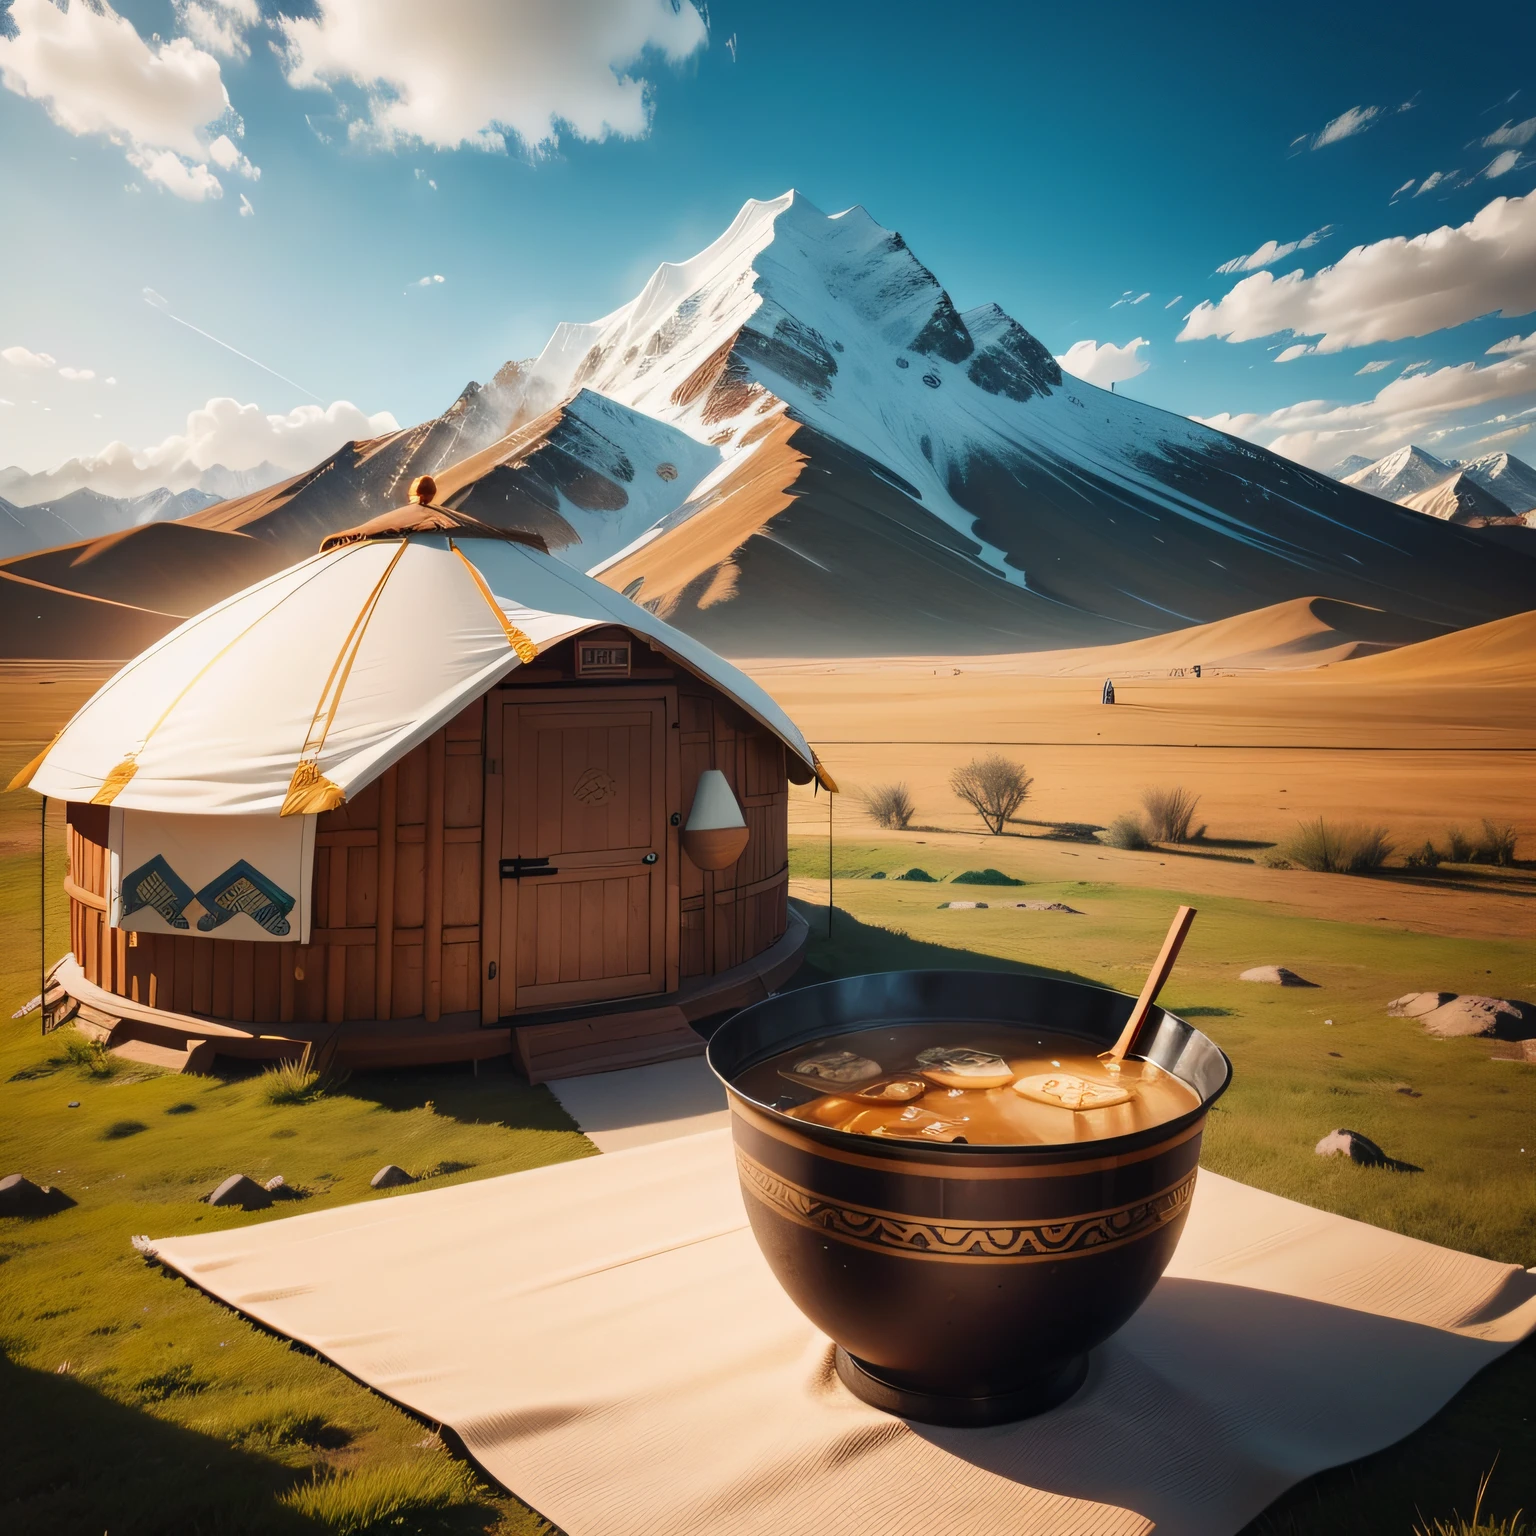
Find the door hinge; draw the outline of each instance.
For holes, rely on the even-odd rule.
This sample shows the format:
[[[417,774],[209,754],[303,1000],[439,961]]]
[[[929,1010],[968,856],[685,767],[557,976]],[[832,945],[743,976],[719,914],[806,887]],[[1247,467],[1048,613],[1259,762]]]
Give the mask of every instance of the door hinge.
[[[518,879],[559,874],[558,868],[551,867],[548,856],[533,858],[503,858],[498,862],[501,879]]]

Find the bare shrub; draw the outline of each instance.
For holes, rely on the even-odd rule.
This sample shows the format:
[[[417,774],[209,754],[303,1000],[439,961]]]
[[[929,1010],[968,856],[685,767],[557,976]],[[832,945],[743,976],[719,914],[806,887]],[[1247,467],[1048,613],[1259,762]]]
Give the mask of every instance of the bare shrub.
[[[1315,872],[1361,874],[1380,869],[1394,850],[1394,845],[1385,828],[1354,824],[1330,824],[1320,817],[1316,821],[1299,824],[1295,834],[1280,845],[1280,853],[1292,865]]]
[[[950,784],[954,793],[973,807],[993,835],[1001,835],[1007,821],[1025,801],[1032,783],[1023,766],[997,754],[975,759],[951,775]]]
[[[1485,818],[1482,823],[1483,831],[1473,852],[1473,858],[1478,862],[1507,866],[1514,864],[1517,837],[1514,827],[1509,824],[1497,824]]]
[[[856,796],[868,815],[882,828],[893,830],[905,830],[915,812],[915,806],[905,781],[873,786],[855,791]]]
[[[1183,843],[1190,840],[1190,826],[1200,798],[1182,787],[1147,789],[1141,799],[1147,816],[1146,827],[1148,837],[1154,842]]]
[[[1421,849],[1405,854],[1405,865],[1411,868],[1436,869],[1442,861],[1443,856],[1430,840],[1426,840]]]
[[[1116,817],[1101,835],[1102,841],[1112,847],[1120,849],[1143,850],[1149,847],[1149,841],[1140,818],[1132,813],[1125,813]]]
[[[1447,833],[1447,848],[1446,857],[1449,862],[1464,863],[1471,861],[1474,853],[1474,843],[1459,827],[1451,827]]]

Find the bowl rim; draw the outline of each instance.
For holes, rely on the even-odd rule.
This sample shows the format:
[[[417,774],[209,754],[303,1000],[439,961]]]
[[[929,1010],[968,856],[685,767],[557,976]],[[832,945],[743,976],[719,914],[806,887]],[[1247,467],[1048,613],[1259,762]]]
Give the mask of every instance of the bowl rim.
[[[711,1036],[705,1050],[706,1064],[724,1088],[732,1108],[737,1101],[793,1133],[836,1149],[904,1162],[925,1162],[953,1167],[957,1161],[979,1161],[1001,1156],[1007,1161],[1079,1161],[1135,1151],[1173,1139],[1202,1122],[1230,1086],[1235,1072],[1230,1058],[1208,1035],[1170,1010],[1154,1005],[1143,1028],[1143,1034],[1168,1020],[1212,1047],[1222,1064],[1221,1082],[1193,1108],[1178,1116],[1135,1131],[1085,1141],[1038,1143],[962,1143],[926,1144],[911,1140],[865,1136],[793,1117],[746,1094],[721,1069],[716,1059],[715,1043],[742,1018],[772,1004],[781,1004],[792,996],[834,988],[871,977],[990,976],[1021,979],[1016,973],[981,969],[946,971],[929,969],[862,973],[775,993],[732,1014]],[[1134,1006],[1136,998],[1113,988],[1056,977],[1026,977],[1030,980],[1120,998]],[[884,1020],[853,1021],[819,1033],[813,1038],[830,1040],[884,1022],[897,1025],[922,1021],[891,1016]],[[1200,1090],[1172,1068],[1164,1068],[1198,1095]],[[1055,1032],[1087,1040],[1077,1029],[1055,1028]],[[997,1027],[1002,1021],[976,1021],[984,1027]],[[1133,1059],[1148,1059],[1139,1052],[1131,1052]],[[748,1064],[756,1066],[764,1057],[760,1056]]]

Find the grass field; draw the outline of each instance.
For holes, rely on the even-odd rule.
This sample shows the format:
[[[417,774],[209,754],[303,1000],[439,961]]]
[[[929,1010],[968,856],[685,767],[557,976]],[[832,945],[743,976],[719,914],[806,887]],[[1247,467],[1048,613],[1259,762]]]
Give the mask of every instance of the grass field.
[[[439,1434],[306,1351],[260,1329],[137,1257],[129,1238],[257,1222],[373,1196],[366,1180],[385,1161],[436,1174],[428,1188],[593,1152],[546,1090],[528,1087],[502,1065],[359,1076],[311,1104],[270,1105],[250,1076],[186,1078],[125,1071],[107,1075],[66,1053],[69,1031],[42,1039],[34,1018],[9,1022],[9,1011],[35,991],[37,864],[16,816],[0,867],[0,1164],[58,1183],[80,1203],[45,1221],[0,1221],[0,1431],[6,1448],[0,1524],[7,1532],[535,1532],[549,1528],[505,1492],[488,1486]],[[1309,1203],[1496,1258],[1536,1264],[1529,1155],[1533,1134],[1529,1069],[1489,1060],[1485,1041],[1427,1042],[1410,1023],[1385,1017],[1385,999],[1419,985],[1532,995],[1531,946],[1324,921],[1259,902],[1189,891],[1202,913],[1167,996],[1234,1056],[1238,1078],[1207,1134],[1208,1166]],[[874,843],[841,847],[833,936],[815,938],[810,961],[823,975],[897,966],[1020,965],[1131,988],[1152,956],[1178,890],[1035,878],[1025,844],[984,859],[1031,882],[1009,890],[868,880],[918,861],[945,878],[979,861],[965,852]],[[1408,1536],[1416,1518],[1470,1510],[1479,1476],[1499,1458],[1484,1517],[1536,1506],[1536,1350],[1527,1345],[1489,1368],[1424,1431],[1379,1456],[1309,1481],[1257,1521],[1249,1536]],[[209,1209],[196,1198],[234,1170],[264,1179],[278,1173],[308,1193],[303,1202],[252,1215]],[[1338,1124],[1360,1129],[1425,1172],[1395,1176],[1312,1157],[1311,1143]],[[937,910],[943,899],[1062,899],[1082,914]],[[1281,962],[1322,984],[1314,992],[1261,988],[1235,982],[1238,969]],[[804,896],[824,891],[825,844],[798,839],[793,867]],[[63,899],[50,880],[52,949],[62,949]],[[816,933],[825,935],[826,906],[805,908]]]

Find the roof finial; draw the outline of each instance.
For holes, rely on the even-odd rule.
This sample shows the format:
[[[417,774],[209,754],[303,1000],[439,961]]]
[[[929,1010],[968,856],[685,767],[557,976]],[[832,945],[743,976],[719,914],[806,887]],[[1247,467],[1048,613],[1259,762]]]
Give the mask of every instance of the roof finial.
[[[422,475],[412,481],[409,490],[409,500],[412,504],[431,505],[435,497],[437,488],[434,478],[429,475]]]

